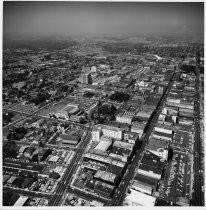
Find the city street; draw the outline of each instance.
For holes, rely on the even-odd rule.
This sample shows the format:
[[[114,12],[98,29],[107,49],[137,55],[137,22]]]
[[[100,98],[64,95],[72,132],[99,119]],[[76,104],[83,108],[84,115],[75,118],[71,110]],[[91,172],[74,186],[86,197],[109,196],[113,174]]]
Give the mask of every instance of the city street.
[[[78,162],[79,162],[84,152],[84,150],[79,150],[81,151],[76,152],[74,157],[71,162],[69,166],[70,166],[65,173],[62,179],[57,187],[57,189],[54,195],[49,203],[49,206],[58,206],[66,189],[68,184],[69,184],[74,173],[78,166]],[[86,150],[86,146],[87,146],[91,136],[92,124],[90,124],[90,126],[88,130],[84,140],[82,140],[82,142],[80,146],[81,148],[85,148]]]
[[[200,107],[199,100],[200,102],[199,87],[200,83],[199,82],[199,69],[196,65],[196,70],[197,74],[196,78],[197,78],[196,84],[196,88],[195,107],[195,119],[194,117],[195,123],[195,129],[194,148],[194,177],[192,203],[193,206],[204,206],[204,194],[203,190],[204,184],[203,164],[201,163],[203,158],[202,153],[202,148],[200,134]]]
[[[141,156],[144,150],[152,131],[155,124],[156,123],[161,112],[165,102],[167,96],[166,93],[170,91],[171,88],[173,83],[171,79],[167,87],[160,103],[156,110],[156,112],[155,114],[149,123],[148,128],[144,137],[143,142],[143,143],[140,150],[138,151],[133,160],[127,174],[126,175],[124,179],[125,180],[121,182],[119,187],[118,188],[115,193],[114,198],[110,204],[108,205],[113,206],[118,206],[122,205],[124,199],[127,192],[127,189],[134,175],[136,169],[140,163],[143,156]],[[175,74],[174,74],[172,78],[173,78]]]

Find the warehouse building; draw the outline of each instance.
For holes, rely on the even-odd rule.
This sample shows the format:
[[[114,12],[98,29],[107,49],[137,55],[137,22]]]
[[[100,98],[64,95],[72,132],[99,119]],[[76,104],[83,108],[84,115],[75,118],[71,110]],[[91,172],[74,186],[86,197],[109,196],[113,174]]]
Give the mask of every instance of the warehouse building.
[[[111,146],[112,142],[113,141],[109,138],[104,136],[101,136],[101,139],[99,143],[94,149],[94,150],[102,152],[106,152],[109,147]]]
[[[131,189],[130,191],[131,191],[126,197],[124,201],[124,205],[127,206],[144,206],[153,207],[155,206],[156,198],[146,194],[139,192],[135,190]]]
[[[156,191],[158,180],[154,179],[150,177],[145,176],[137,173],[135,176],[134,181],[132,185],[132,188],[143,193],[145,193],[151,195],[152,195],[153,192]]]
[[[62,134],[61,134],[59,138],[61,140],[62,144],[66,146],[67,145],[77,145],[79,142],[81,138],[80,137],[76,135]]]
[[[114,159],[108,156],[109,157],[104,157],[98,154],[87,153],[86,152],[85,157],[89,159],[98,161],[100,162],[109,164],[117,166],[122,168],[124,167],[126,163],[118,160],[114,160]]]

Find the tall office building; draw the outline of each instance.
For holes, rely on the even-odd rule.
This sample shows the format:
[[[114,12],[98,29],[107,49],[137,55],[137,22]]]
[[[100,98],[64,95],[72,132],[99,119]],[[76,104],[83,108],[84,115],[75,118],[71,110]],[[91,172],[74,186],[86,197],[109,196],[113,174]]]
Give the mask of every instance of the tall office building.
[[[86,74],[82,74],[82,83],[88,84],[92,84],[92,78],[90,73],[84,73]]]

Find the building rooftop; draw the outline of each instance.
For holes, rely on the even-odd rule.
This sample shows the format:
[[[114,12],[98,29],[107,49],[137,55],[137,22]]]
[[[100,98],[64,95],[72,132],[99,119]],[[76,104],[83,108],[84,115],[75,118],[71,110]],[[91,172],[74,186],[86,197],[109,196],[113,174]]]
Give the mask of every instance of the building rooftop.
[[[168,141],[167,143],[166,141],[154,138],[150,138],[148,143],[146,147],[146,149],[150,150],[157,151],[161,149],[163,149],[168,145]]]
[[[158,136],[163,137],[171,138],[172,140],[173,135],[171,134],[164,133],[156,131],[154,131],[153,134]]]
[[[132,189],[130,189],[131,193],[127,194],[127,195],[125,199],[125,203],[129,204],[127,205],[140,206],[151,206],[151,207],[155,206],[155,204],[156,198],[143,193],[137,191]]]
[[[116,178],[116,175],[112,173],[100,170],[99,170],[95,173],[94,177],[97,178],[107,181],[114,183]]]
[[[135,176],[134,181],[137,182],[144,183],[145,185],[150,186],[154,189],[156,188],[158,181],[156,179],[142,175],[142,174],[137,173]]]
[[[112,126],[100,124],[94,126],[98,129],[104,129],[116,131],[117,132],[125,130],[124,129]]]
[[[113,144],[113,146],[123,148],[130,150],[132,150],[134,146],[135,145],[125,142],[116,140]]]

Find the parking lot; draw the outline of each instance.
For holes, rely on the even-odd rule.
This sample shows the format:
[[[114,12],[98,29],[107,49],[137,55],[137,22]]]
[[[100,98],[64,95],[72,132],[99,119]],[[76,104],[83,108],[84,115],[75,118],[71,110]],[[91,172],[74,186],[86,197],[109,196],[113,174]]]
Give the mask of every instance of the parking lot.
[[[163,181],[162,180],[159,189],[161,199],[162,198],[163,198],[168,201],[176,203],[176,202],[178,198],[183,197],[188,200],[189,200],[190,196],[191,173],[191,160],[189,156],[189,155],[178,153],[180,152],[174,152],[174,153],[172,161],[168,164]]]

